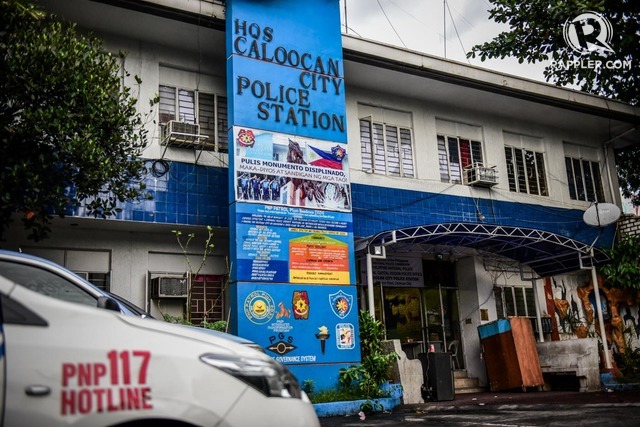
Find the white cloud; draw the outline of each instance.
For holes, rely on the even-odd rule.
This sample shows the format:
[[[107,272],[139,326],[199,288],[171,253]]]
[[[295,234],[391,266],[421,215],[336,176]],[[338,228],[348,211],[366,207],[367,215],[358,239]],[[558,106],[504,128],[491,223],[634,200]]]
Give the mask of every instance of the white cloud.
[[[494,60],[482,62],[478,58],[466,59],[466,53],[475,45],[488,41],[508,28],[489,19],[490,4],[485,0],[447,0],[448,9],[445,9],[443,0],[341,0],[341,9],[343,13],[343,32],[345,23],[344,15],[346,2],[347,33],[365,38],[445,58],[445,47],[447,59],[465,63],[535,80],[544,81],[543,72],[544,64],[519,64],[516,59]],[[446,45],[443,35],[446,26]]]

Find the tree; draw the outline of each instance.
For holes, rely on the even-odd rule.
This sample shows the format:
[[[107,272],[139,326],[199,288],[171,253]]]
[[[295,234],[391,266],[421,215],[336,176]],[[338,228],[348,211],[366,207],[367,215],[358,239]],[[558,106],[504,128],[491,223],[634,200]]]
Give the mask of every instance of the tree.
[[[481,60],[511,56],[522,62],[534,63],[542,61],[550,61],[544,72],[545,79],[560,86],[573,85],[586,92],[616,99],[637,106],[640,101],[640,93],[637,89],[640,83],[640,2],[632,0],[488,0],[494,6],[490,10],[490,18],[499,23],[506,24],[511,28],[490,41],[474,46],[467,56],[472,57],[479,56]],[[563,37],[565,23],[588,11],[597,12],[611,24],[612,34],[608,51],[595,49],[581,55],[575,52]],[[623,194],[633,200],[635,205],[640,205],[640,146],[636,145],[616,152],[616,160],[620,184]],[[629,66],[616,68],[605,66],[607,61],[618,61]],[[600,61],[601,66],[593,67],[586,61]]]
[[[184,241],[183,240],[182,232],[178,230],[171,230],[175,237],[187,264],[188,270],[188,286],[187,297],[185,303],[185,316],[183,320],[188,324],[191,324],[192,320],[192,303],[193,287],[191,281],[194,277],[199,275],[201,270],[205,266],[207,258],[213,251],[215,246],[212,242],[213,236],[213,228],[210,226],[206,226],[208,235],[204,243],[204,248],[198,265],[195,270],[194,267],[189,256],[189,247],[192,241],[195,237],[195,233],[189,233]],[[214,303],[211,310],[215,307],[219,300],[219,297]],[[204,321],[205,325],[209,323],[206,318],[207,311]]]
[[[137,200],[146,194],[141,178],[146,171],[140,155],[146,144],[146,137],[141,116],[136,109],[137,100],[132,96],[130,87],[123,87],[120,77],[123,54],[115,55],[105,51],[97,38],[80,35],[74,24],[65,25],[23,0],[0,0],[0,73],[3,77],[0,98],[0,239],[4,236],[9,223],[16,214],[20,215],[25,228],[30,231],[29,238],[39,240],[47,237],[53,216],[64,217],[70,207],[84,205],[91,216],[105,218],[119,212],[118,203]]]
[[[640,235],[631,235],[625,234],[617,241],[616,246],[611,249],[606,251],[611,259],[611,262],[599,268],[601,273],[607,278],[607,282],[613,287],[640,290]]]

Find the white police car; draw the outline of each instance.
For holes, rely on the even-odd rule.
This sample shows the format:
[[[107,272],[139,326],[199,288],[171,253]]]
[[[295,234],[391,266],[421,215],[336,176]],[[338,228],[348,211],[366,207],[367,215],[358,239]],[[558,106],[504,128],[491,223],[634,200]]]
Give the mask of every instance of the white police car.
[[[116,302],[98,292],[77,293],[78,287],[47,267],[31,277],[20,277],[22,254],[0,251],[0,426],[94,426],[117,425],[243,426],[258,425],[291,426],[318,426],[319,422],[311,404],[288,369],[263,353],[224,338],[166,323],[121,314]],[[44,260],[28,257],[31,268]]]

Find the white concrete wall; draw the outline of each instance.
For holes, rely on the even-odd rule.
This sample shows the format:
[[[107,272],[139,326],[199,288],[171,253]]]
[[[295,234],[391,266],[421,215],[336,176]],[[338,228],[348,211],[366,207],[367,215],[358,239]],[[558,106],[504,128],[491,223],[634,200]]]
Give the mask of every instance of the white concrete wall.
[[[153,316],[161,318],[162,312],[174,315],[181,315],[182,309],[180,301],[163,301],[160,305],[155,301],[150,301],[146,298],[148,273],[157,272],[183,273],[189,270],[184,256],[171,229],[182,230],[185,236],[188,232],[195,232],[196,236],[191,243],[188,250],[194,272],[198,269],[203,252],[207,231],[205,227],[187,229],[179,226],[146,226],[147,231],[128,231],[113,229],[96,229],[109,221],[101,220],[78,220],[79,226],[74,228],[53,228],[52,238],[41,243],[29,242],[21,230],[14,228],[7,237],[7,244],[3,245],[3,249],[16,250],[43,256],[71,249],[78,251],[107,251],[110,255],[110,268],[111,272],[110,291],[123,297],[143,308],[150,308]],[[200,273],[222,275],[227,273],[228,236],[224,233],[214,231],[214,251],[208,258]],[[91,270],[92,266],[82,262],[82,256],[75,260],[73,270]],[[61,257],[52,257],[52,261],[63,264]]]
[[[478,378],[481,386],[487,386],[486,368],[482,358],[479,337],[477,327],[482,324],[480,313],[480,308],[487,308],[486,293],[493,295],[492,285],[484,283],[482,275],[481,266],[475,257],[466,257],[456,262],[456,273],[459,289],[460,321],[465,367],[470,377]],[[495,303],[492,308],[495,312]]]
[[[564,146],[565,142],[591,147],[598,157],[592,161],[600,161],[604,191],[608,202],[620,199],[617,193],[611,194],[608,178],[604,167],[605,159],[601,141],[588,134],[562,129],[551,128],[529,121],[524,117],[519,121],[486,113],[480,109],[474,110],[465,106],[450,106],[437,99],[427,101],[396,96],[392,94],[360,89],[355,81],[347,84],[347,109],[350,171],[352,182],[395,188],[411,188],[418,191],[428,191],[467,197],[489,198],[496,200],[584,210],[590,206],[589,202],[571,200],[567,183]],[[367,105],[396,110],[410,113],[413,121],[414,155],[417,180],[363,173],[360,153],[359,118],[367,115],[362,112]],[[461,185],[452,185],[440,181],[438,160],[436,118],[481,127],[483,135],[483,147],[485,164],[497,166],[499,183],[489,190]],[[538,138],[542,141],[540,147],[529,147],[543,153],[544,157],[549,196],[539,196],[510,192],[504,150],[504,132]]]

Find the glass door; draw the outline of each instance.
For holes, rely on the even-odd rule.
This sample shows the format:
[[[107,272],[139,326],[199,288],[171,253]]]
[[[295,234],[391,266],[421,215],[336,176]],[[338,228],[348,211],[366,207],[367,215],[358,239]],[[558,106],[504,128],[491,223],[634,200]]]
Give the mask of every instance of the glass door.
[[[420,288],[399,288],[383,287],[382,309],[387,339],[396,339],[400,340],[402,347],[408,358],[413,359],[417,358],[418,354],[425,351],[423,343],[423,327],[420,292]]]
[[[437,288],[428,288],[423,290],[422,297],[423,304],[426,322],[426,347],[429,351],[432,345],[435,352],[450,352],[454,358],[454,367],[461,370],[463,361],[462,353],[458,304],[458,294],[457,289],[438,286]]]

